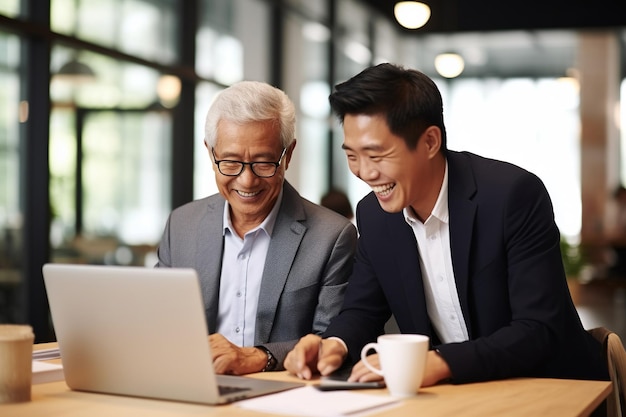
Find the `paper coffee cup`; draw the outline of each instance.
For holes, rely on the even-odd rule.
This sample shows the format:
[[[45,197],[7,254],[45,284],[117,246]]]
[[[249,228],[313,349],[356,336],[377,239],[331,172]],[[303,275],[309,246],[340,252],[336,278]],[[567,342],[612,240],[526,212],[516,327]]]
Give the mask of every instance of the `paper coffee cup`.
[[[32,370],[32,352],[34,337],[31,325],[0,324],[0,404],[5,403],[9,403],[26,402],[31,400]]]

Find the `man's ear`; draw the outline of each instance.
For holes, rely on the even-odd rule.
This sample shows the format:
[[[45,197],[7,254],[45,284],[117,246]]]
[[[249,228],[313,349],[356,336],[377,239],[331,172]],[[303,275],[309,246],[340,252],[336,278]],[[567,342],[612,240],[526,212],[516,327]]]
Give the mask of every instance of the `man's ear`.
[[[424,132],[420,140],[423,140],[426,146],[427,151],[429,158],[434,157],[439,151],[441,147],[442,142],[442,138],[441,131],[439,127],[433,125],[428,127]]]
[[[294,149],[295,149],[297,140],[296,142],[295,138],[292,143],[291,143],[286,151],[284,159],[284,164],[285,170],[288,168],[292,155]]]

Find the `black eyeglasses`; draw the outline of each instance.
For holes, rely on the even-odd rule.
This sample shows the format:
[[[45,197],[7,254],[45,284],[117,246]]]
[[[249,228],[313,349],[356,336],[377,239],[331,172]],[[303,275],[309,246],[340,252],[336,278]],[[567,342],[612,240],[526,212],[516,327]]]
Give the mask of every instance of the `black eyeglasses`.
[[[216,164],[220,173],[226,176],[237,176],[242,173],[246,165],[249,165],[253,173],[257,176],[263,178],[268,178],[272,177],[276,174],[278,167],[279,167],[286,152],[286,148],[284,148],[278,161],[276,162],[245,162],[233,160],[217,160],[213,147],[211,149],[214,161]]]

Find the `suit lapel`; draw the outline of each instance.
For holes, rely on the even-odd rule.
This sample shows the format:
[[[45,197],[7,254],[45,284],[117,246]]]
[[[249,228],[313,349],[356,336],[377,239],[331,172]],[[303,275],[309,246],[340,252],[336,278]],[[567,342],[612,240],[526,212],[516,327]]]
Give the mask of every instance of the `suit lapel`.
[[[470,338],[472,334],[468,297],[470,254],[472,237],[477,206],[472,199],[476,191],[476,187],[473,173],[465,155],[449,151],[447,159],[449,172],[448,191],[450,222],[449,226],[452,262],[459,299]]]
[[[282,205],[278,214],[269,246],[262,278],[258,306],[256,324],[255,344],[268,342],[271,333],[278,304],[284,288],[292,265],[306,231],[306,226],[300,222],[306,218],[297,192],[285,181]]]
[[[208,201],[206,214],[201,220],[199,226],[198,239],[196,247],[197,271],[203,271],[199,278],[202,284],[205,312],[207,319],[208,332],[213,334],[216,330],[220,282],[223,246],[223,225],[224,199],[220,197]]]

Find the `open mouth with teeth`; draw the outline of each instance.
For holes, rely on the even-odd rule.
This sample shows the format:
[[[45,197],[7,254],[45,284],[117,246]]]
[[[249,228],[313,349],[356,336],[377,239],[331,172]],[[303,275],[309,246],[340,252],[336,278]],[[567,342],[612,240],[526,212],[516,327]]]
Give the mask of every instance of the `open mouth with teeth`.
[[[388,195],[392,191],[396,184],[394,183],[390,183],[388,184],[373,186],[371,187],[374,192],[378,195],[382,197]]]
[[[253,197],[259,194],[260,192],[261,191],[253,192],[246,192],[238,190],[236,190],[237,194],[241,196],[242,197]]]

